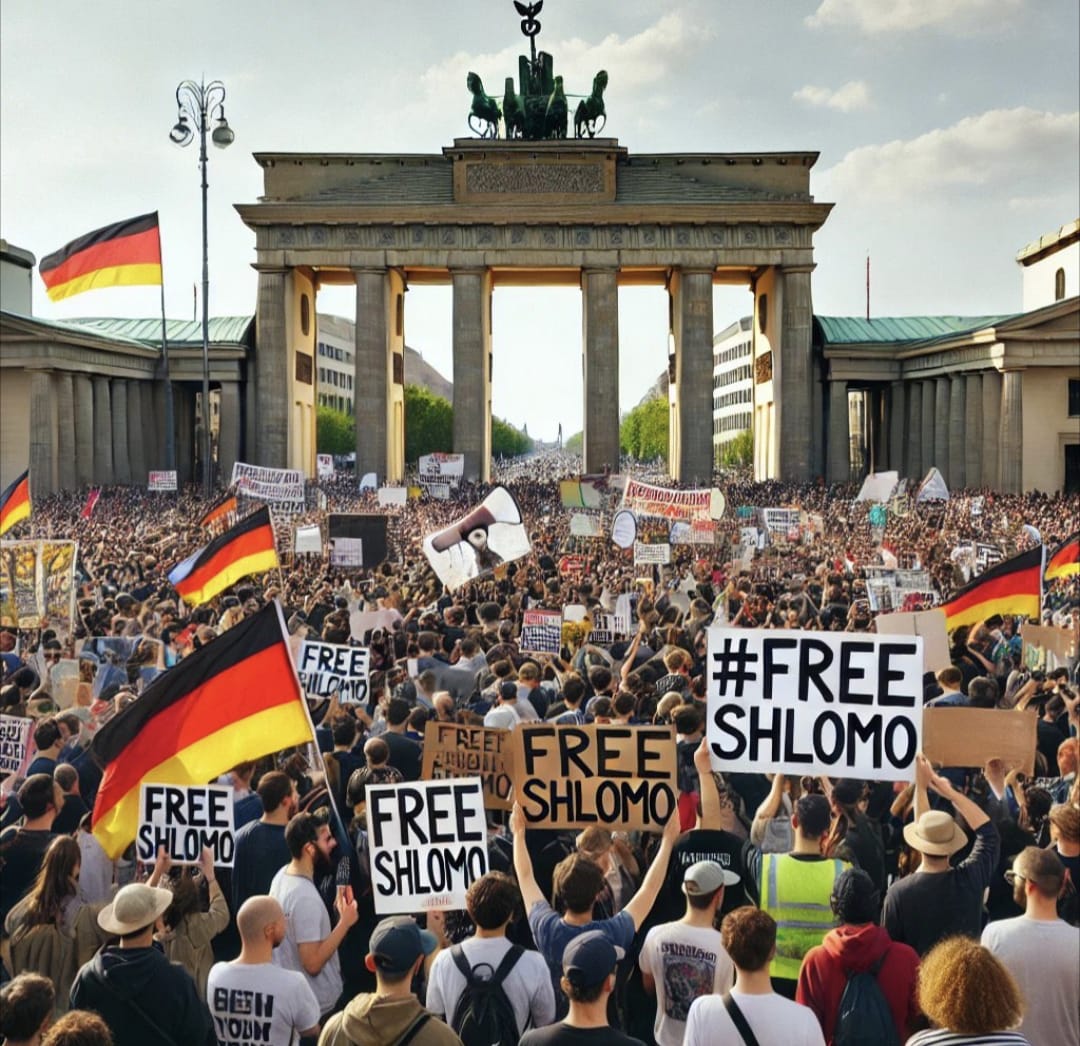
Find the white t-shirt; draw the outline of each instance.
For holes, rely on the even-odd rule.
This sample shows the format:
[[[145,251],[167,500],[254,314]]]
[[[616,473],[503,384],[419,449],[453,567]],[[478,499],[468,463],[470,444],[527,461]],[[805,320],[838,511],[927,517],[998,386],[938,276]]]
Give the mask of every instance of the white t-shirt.
[[[313,977],[304,970],[299,954],[298,944],[322,941],[332,933],[330,919],[322,899],[312,881],[304,876],[291,874],[284,867],[273,877],[269,894],[280,902],[286,918],[286,938],[273,954],[273,965],[302,973],[314,993],[318,1003],[320,1015],[328,1013],[337,1001],[343,989],[338,952],[334,952],[317,975]]]
[[[1080,1041],[1080,930],[1059,919],[1053,921],[1032,919],[1025,916],[988,923],[982,934],[981,943],[997,956],[1013,975],[1027,1004],[1023,1021],[1016,1030],[1040,1046],[1076,1046]]]
[[[646,936],[639,959],[639,967],[654,978],[657,1001],[657,1013],[654,1034],[659,1046],[682,1046],[688,1012],[692,1002],[702,996],[722,993],[734,984],[734,965],[722,945],[719,931],[677,921],[654,926]]]
[[[219,1046],[292,1046],[301,1032],[317,1026],[320,1016],[319,1004],[304,975],[291,970],[280,969],[272,963],[258,964],[242,964],[223,962],[213,965],[209,974],[206,999],[214,1021]]]
[[[736,987],[731,994],[761,1046],[825,1046],[823,1035],[817,1019],[812,1010],[774,993],[749,995],[741,993]],[[737,1043],[741,1041],[740,1034],[731,1020],[720,996],[712,995],[697,999],[691,1006],[686,1025],[685,1046],[714,1046],[718,1043]]]
[[[522,720],[512,705],[500,704],[489,710],[485,715],[483,723],[485,728],[492,728],[513,729]]]
[[[504,991],[513,1008],[520,1035],[530,1028],[543,1027],[553,1022],[555,1017],[555,1002],[551,979],[545,959],[537,951],[525,950],[503,982]],[[438,954],[431,968],[426,1001],[427,1008],[450,1024],[466,983],[465,978],[456,965],[448,948]],[[491,938],[470,938],[462,943],[465,958],[474,969],[482,964],[488,964],[492,975],[513,944],[505,937]],[[478,975],[485,975],[489,972],[482,969]]]

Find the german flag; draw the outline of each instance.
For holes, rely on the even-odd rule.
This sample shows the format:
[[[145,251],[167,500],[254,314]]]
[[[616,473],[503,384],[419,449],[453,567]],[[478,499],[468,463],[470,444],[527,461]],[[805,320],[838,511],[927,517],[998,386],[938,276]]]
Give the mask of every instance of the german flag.
[[[1044,576],[1048,581],[1076,576],[1080,571],[1080,530],[1061,544],[1050,556],[1047,562]]]
[[[946,625],[948,632],[963,625],[974,625],[995,614],[1006,616],[1039,618],[1040,613],[1043,546],[1036,547],[1000,563],[986,571],[942,606],[946,616]]]
[[[235,523],[237,512],[237,499],[235,493],[226,492],[205,514],[200,521],[199,525],[216,532]]]
[[[40,262],[39,271],[50,299],[56,301],[93,289],[127,285],[162,285],[162,271],[160,237],[157,212],[153,212],[95,230],[69,243]]]
[[[0,535],[4,534],[22,520],[28,518],[31,512],[29,481],[29,474],[28,469],[12,482],[0,495]]]
[[[279,565],[268,508],[264,506],[218,537],[172,570],[168,576],[175,589],[185,602],[192,606],[204,603],[245,576],[273,569]]]
[[[182,785],[206,783],[239,763],[312,740],[311,726],[287,645],[280,610],[276,601],[211,641],[150,684],[140,698],[99,729],[91,745],[91,753],[104,772],[93,810],[93,832],[111,859],[117,859],[137,834],[141,783],[148,782]]]

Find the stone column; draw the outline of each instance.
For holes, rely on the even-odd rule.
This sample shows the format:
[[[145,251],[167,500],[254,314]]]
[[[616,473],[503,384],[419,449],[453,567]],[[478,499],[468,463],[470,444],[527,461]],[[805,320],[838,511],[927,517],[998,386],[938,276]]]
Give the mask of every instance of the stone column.
[[[588,473],[601,472],[606,464],[614,473],[619,471],[619,347],[617,269],[586,269],[582,271],[582,329],[584,361],[584,471]]]
[[[289,361],[286,305],[287,269],[260,270],[257,302],[255,371],[258,424],[256,429],[255,464],[267,467],[284,468],[288,464],[289,388]]]
[[[127,381],[128,450],[132,485],[145,486],[148,480],[145,448],[145,436],[143,428],[142,383],[136,380]]]
[[[112,427],[109,378],[102,376],[96,376],[92,379],[93,391],[93,425],[95,449],[94,468],[94,483],[101,485],[110,485],[115,482],[112,443]]]
[[[905,427],[906,422],[905,386],[903,381],[897,380],[890,383],[888,403],[888,422],[889,444],[888,467],[897,471],[900,475],[904,475],[904,451],[906,439]]]
[[[677,448],[677,455],[672,455],[668,465],[672,477],[687,484],[710,485],[713,466],[712,441],[712,409],[713,269],[693,270],[681,269],[674,279],[674,308],[676,420],[678,439],[672,442]],[[808,461],[809,449],[804,449]]]
[[[77,488],[76,466],[75,409],[73,376],[71,372],[61,371],[54,375],[56,399],[56,441],[57,473],[56,489],[67,492],[72,492]]]
[[[995,368],[982,372],[982,486],[997,488],[1000,478],[999,473],[1000,467],[999,448],[1001,421],[1001,374]]]
[[[111,383],[111,440],[113,452],[113,463],[114,481],[119,484],[129,484],[131,480],[131,472],[128,442],[127,385],[124,380],[113,379]]]
[[[921,382],[922,388],[922,462],[920,475],[913,478],[920,481],[935,464],[936,452],[935,440],[936,392],[936,383],[931,379]]]
[[[949,427],[949,468],[948,481],[950,488],[963,489],[966,485],[965,452],[965,403],[966,375],[956,374],[950,378]]]
[[[95,457],[94,442],[95,435],[93,389],[90,376],[86,374],[76,374],[73,379],[74,399],[76,484],[79,488],[93,484],[95,474],[94,461]]]
[[[903,475],[916,480],[923,476],[922,417],[923,408],[922,399],[922,383],[915,381],[906,384],[908,407],[905,451],[901,470]]]
[[[156,382],[143,380],[140,384],[141,416],[142,420],[144,465],[148,471],[157,471],[164,468],[164,452],[163,415],[155,409],[155,400]]]
[[[174,407],[177,430],[176,443],[176,456],[179,486],[193,482],[195,478],[194,465],[194,444],[195,436],[194,413],[194,396],[189,385],[178,383],[174,384]]]
[[[1023,447],[1023,370],[1004,371],[1002,378],[1001,418],[999,460],[1001,477],[1000,488],[1005,493],[1023,493],[1022,463]]]
[[[55,493],[57,486],[56,475],[58,440],[58,429],[54,415],[54,386],[51,373],[45,370],[31,370],[30,374],[29,461],[31,499]],[[67,422],[70,427],[70,415]]]
[[[813,382],[811,273],[814,266],[784,268],[782,275],[782,327],[780,338],[781,368],[777,404],[780,412],[778,421],[780,479],[785,482],[807,483],[812,479],[813,431]]]
[[[940,376],[935,382],[936,387],[934,425],[934,439],[935,459],[934,463],[945,480],[949,485],[950,468],[949,451],[949,419],[950,397],[949,378]]]
[[[223,381],[220,386],[220,403],[218,461],[222,486],[227,486],[231,479],[233,466],[239,458],[240,448],[241,414],[239,384],[233,381]]]
[[[969,373],[965,376],[966,386],[964,403],[965,431],[964,464],[967,487],[975,488],[982,485],[982,468],[981,453],[983,437],[983,421],[982,382],[981,375],[977,373]]]
[[[850,464],[851,456],[847,382],[830,379],[829,388],[828,472],[828,483],[847,483],[850,479]]]
[[[371,471],[381,484],[387,475],[387,419],[390,385],[392,378],[390,353],[389,312],[387,274],[383,269],[354,269],[356,289],[354,398],[356,436],[356,472],[358,480]]]
[[[490,476],[491,441],[490,426],[491,377],[489,320],[491,285],[487,269],[451,269],[453,296],[453,451],[464,454],[464,479],[486,479]]]

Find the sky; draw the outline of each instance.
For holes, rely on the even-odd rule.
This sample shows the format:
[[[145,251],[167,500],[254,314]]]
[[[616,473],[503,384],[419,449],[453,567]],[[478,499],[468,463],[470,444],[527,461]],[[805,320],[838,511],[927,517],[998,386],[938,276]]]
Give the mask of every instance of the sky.
[[[606,132],[632,152],[818,151],[810,185],[816,199],[836,205],[815,239],[814,310],[823,315],[864,315],[866,257],[871,256],[871,314],[991,314],[1021,310],[1019,248],[1080,215],[1080,6],[1073,0],[755,0],[545,0],[538,45],[552,54],[569,93],[586,94],[597,69],[609,71]],[[255,308],[254,234],[241,223],[233,204],[256,201],[262,185],[253,152],[438,152],[468,132],[466,74],[474,69],[491,88],[513,73],[528,45],[510,0],[422,0],[393,4],[343,0],[295,6],[247,0],[133,3],[128,0],[4,0],[0,8],[0,236],[40,258],[93,228],[148,211],[160,211],[168,316],[193,317],[193,289],[201,280],[198,144],[183,150],[170,143],[177,83],[186,78],[221,79],[236,144],[209,157],[210,310],[213,315],[252,314]],[[494,412],[542,439],[578,431],[582,422],[580,293],[563,289],[497,289],[494,304]],[[620,291],[620,406],[633,407],[667,364],[666,305],[661,287]],[[452,377],[450,290],[418,286],[406,296],[406,338],[441,372]],[[45,318],[160,315],[158,288],[111,288],[51,304],[36,282],[34,311]],[[716,331],[751,310],[749,290],[723,287],[713,299]],[[343,288],[320,292],[318,309],[349,317],[354,296]]]

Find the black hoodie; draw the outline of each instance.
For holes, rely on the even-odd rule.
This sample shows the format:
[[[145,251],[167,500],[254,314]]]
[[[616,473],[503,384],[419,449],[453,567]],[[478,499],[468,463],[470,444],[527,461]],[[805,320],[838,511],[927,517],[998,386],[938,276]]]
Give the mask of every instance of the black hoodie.
[[[216,1041],[209,1010],[198,997],[193,979],[181,966],[172,963],[155,947],[121,949],[114,946],[101,949],[78,973],[70,994],[71,1007],[90,1010],[99,1014],[110,1028],[115,1046],[214,1046]]]

